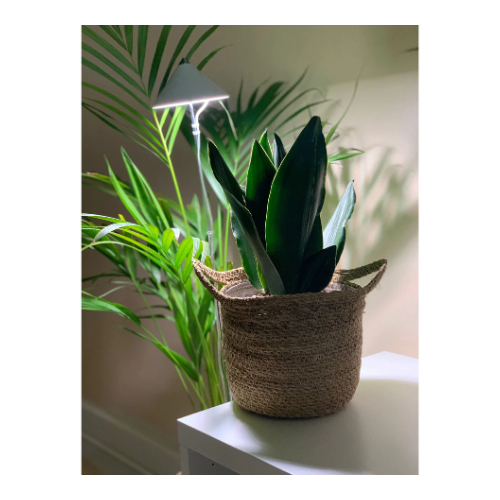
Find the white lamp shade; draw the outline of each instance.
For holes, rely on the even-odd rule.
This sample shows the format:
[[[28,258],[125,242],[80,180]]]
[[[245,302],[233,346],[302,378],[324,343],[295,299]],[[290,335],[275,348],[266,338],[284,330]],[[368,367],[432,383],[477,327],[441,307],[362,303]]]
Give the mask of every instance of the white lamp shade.
[[[183,60],[172,75],[163,89],[159,94],[153,108],[155,109],[199,103],[212,100],[221,100],[229,97],[229,95],[212,81],[204,75],[196,68],[189,63]]]

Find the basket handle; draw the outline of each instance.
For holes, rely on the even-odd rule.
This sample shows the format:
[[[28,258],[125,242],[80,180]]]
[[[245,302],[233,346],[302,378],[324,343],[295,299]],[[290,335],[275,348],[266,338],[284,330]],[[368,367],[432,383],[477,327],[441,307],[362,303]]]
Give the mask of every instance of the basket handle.
[[[375,272],[377,272],[376,276],[364,287],[362,289],[365,295],[369,293],[378,285],[384,274],[387,266],[387,259],[381,259],[370,264],[357,268],[349,270],[336,270],[334,274],[333,281],[347,280],[348,281],[361,278],[369,275]]]
[[[224,295],[219,291],[217,287],[212,284],[211,281],[218,284],[229,285],[236,284],[248,280],[248,278],[243,268],[238,268],[230,271],[222,272],[215,271],[202,263],[198,260],[194,258],[193,263],[193,267],[197,276],[201,282],[214,298],[215,298],[222,303],[225,299]]]
[[[228,300],[210,281],[220,284],[229,285],[236,284],[243,281],[249,280],[243,268],[238,268],[230,271],[222,272],[218,272],[201,263],[198,259],[193,259],[193,267],[197,276],[210,294],[220,302]],[[348,281],[361,278],[377,272],[376,276],[368,283],[365,287],[361,288],[363,294],[367,295],[378,285],[384,274],[387,266],[387,259],[381,259],[370,264],[350,270],[336,270],[331,281]]]

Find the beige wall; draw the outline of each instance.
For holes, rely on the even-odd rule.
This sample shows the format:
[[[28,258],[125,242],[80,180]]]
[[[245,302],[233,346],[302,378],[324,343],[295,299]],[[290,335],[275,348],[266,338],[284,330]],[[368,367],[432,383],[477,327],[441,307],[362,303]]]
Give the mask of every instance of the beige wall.
[[[333,212],[337,189],[342,190],[347,179],[354,178],[358,199],[350,224],[346,250],[341,263],[342,267],[355,266],[383,257],[389,258],[388,272],[379,289],[370,296],[365,317],[364,354],[387,350],[417,357],[417,143],[418,51],[407,51],[418,46],[417,26],[222,26],[207,44],[203,54],[219,46],[229,44],[203,71],[233,96],[237,94],[242,75],[248,91],[267,78],[290,81],[298,77],[305,67],[310,67],[303,88],[316,86],[329,97],[347,103],[359,70],[364,65],[356,99],[343,124],[341,145],[363,148],[367,153],[353,162],[331,166],[330,195],[324,209]],[[120,329],[122,322],[110,314],[85,312],[83,316],[83,397],[101,406],[119,411],[175,433],[175,419],[192,411],[170,362],[152,346]],[[119,175],[126,175],[118,155],[122,144],[158,191],[174,196],[168,172],[153,156],[108,128],[84,111],[82,131],[82,170],[105,172],[104,154]],[[195,159],[181,136],[174,151],[173,158],[183,195],[187,200],[199,189]],[[83,211],[114,215],[124,212],[117,201],[100,192],[83,187]],[[109,269],[107,261],[95,252],[85,251],[83,258],[83,274],[87,276]],[[119,290],[111,298],[128,306],[140,307],[137,297]],[[163,326],[170,345],[182,352],[173,324],[167,321]],[[334,122],[342,108],[329,103],[319,110],[322,117]],[[92,72],[84,71],[85,81],[97,82],[98,78]],[[96,285],[92,292],[102,293],[108,286]],[[150,29],[153,35],[159,28],[155,26]],[[179,27],[172,35],[179,36]]]

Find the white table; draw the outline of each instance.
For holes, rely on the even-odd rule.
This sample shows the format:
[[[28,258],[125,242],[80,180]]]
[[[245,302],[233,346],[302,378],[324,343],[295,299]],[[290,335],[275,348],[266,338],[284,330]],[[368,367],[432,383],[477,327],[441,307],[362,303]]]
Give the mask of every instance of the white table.
[[[179,419],[178,428],[183,474],[264,474],[315,475],[418,474],[418,361],[413,358],[385,352],[363,358],[360,383],[352,401],[338,413],[322,418],[286,420],[260,416],[242,409],[234,401]]]

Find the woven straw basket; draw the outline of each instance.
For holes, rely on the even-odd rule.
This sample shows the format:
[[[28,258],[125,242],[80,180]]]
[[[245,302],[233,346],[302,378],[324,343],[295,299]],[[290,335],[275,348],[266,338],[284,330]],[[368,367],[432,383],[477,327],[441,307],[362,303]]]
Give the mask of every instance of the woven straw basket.
[[[216,272],[195,260],[193,265],[198,278],[221,305],[223,339],[222,344],[229,386],[233,397],[241,407],[262,415],[287,418],[324,416],[338,411],[352,399],[358,385],[361,365],[362,333],[362,319],[366,295],[378,285],[385,271],[387,262],[383,260],[352,270],[336,270],[329,287],[323,292],[275,296],[234,296],[235,285],[248,289],[247,276],[242,268],[222,273]],[[375,272],[376,276],[364,288],[348,281],[361,278]],[[220,291],[212,282],[225,285]]]

